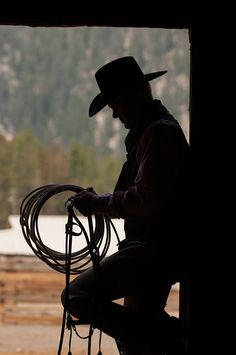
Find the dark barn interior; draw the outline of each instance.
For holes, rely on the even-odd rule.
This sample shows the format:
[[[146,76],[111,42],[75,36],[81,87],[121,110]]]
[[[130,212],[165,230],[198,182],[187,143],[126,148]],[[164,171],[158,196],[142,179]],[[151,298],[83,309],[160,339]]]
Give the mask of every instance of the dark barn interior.
[[[104,13],[95,11],[91,13],[85,9],[74,12],[68,8],[66,14],[62,15],[54,14],[50,16],[48,12],[37,14],[34,10],[23,13],[14,14],[9,11],[2,11],[0,18],[0,25],[53,26],[96,26],[131,27],[175,28],[179,29],[184,28],[189,30],[189,36],[191,56],[190,81],[190,142],[192,157],[193,176],[192,181],[192,196],[193,200],[192,211],[193,220],[191,229],[189,233],[191,240],[191,270],[181,285],[180,310],[181,317],[185,318],[189,327],[189,334],[187,344],[186,354],[208,354],[225,353],[220,351],[220,341],[223,336],[220,321],[220,311],[222,299],[220,295],[223,285],[221,280],[223,272],[221,263],[224,256],[219,257],[219,251],[222,246],[219,236],[223,212],[223,207],[221,199],[222,172],[223,168],[221,146],[222,142],[218,140],[220,111],[215,99],[219,100],[219,79],[215,72],[222,69],[219,64],[217,36],[207,14],[198,14],[199,21],[193,19],[194,10],[184,11],[180,8],[168,12],[168,7],[156,10],[155,16],[151,11],[137,11],[132,14],[125,12],[118,8],[114,11],[108,10]]]

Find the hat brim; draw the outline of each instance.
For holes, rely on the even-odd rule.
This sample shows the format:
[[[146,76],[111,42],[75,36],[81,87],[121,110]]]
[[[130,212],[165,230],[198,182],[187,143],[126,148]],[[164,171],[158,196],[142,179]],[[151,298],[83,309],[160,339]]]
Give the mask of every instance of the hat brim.
[[[97,113],[101,110],[108,104],[107,99],[102,93],[99,93],[93,100],[90,105],[89,110],[89,117],[91,118]]]
[[[159,71],[157,72],[149,73],[144,75],[145,79],[148,81],[150,81],[159,77],[165,74],[166,73],[168,72],[166,71]]]
[[[105,97],[103,93],[99,93],[93,100],[90,105],[89,110],[89,117],[91,118],[104,108],[108,103],[108,101],[107,97]],[[144,74],[144,78],[146,81],[150,81],[159,77],[168,72],[166,71],[157,71],[159,72],[147,73],[149,74]]]

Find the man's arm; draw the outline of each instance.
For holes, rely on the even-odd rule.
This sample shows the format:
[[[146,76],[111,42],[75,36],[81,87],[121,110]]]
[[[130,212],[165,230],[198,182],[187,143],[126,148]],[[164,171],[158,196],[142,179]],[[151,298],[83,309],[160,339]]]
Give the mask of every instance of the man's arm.
[[[139,215],[152,214],[157,212],[167,205],[170,198],[177,185],[181,155],[180,142],[182,136],[179,132],[181,128],[167,125],[155,125],[146,130],[142,138],[138,149],[137,156],[139,167],[137,175],[133,186],[126,191],[118,191],[108,194],[96,195],[85,190],[77,194],[75,206],[81,213],[86,215],[91,214],[104,214],[114,218],[123,218],[134,215]]]

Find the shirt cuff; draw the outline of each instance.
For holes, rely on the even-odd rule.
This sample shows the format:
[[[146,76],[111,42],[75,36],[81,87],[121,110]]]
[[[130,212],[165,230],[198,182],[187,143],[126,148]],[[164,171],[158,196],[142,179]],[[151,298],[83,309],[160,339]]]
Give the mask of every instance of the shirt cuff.
[[[94,208],[94,214],[100,214],[107,215],[111,218],[119,218],[121,217],[116,208],[113,202],[113,194],[111,193],[106,193],[96,196],[95,203],[93,204]]]

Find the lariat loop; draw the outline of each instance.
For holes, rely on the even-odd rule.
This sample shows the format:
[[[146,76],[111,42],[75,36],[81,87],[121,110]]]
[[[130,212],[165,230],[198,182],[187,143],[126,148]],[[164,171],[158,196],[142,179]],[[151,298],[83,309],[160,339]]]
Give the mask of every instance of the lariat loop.
[[[37,257],[54,269],[62,273],[66,273],[66,257],[65,253],[56,251],[44,244],[40,234],[39,224],[40,214],[42,209],[47,201],[55,195],[67,191],[76,193],[84,189],[75,185],[58,185],[52,184],[40,187],[34,190],[27,195],[22,202],[20,208],[20,222],[23,235],[27,243]],[[113,230],[119,243],[119,237],[113,224],[109,217],[104,215],[95,215],[92,217],[87,217],[88,221],[93,218],[94,227],[93,228],[94,249],[99,248],[99,261],[101,261],[106,255],[110,245],[111,237],[111,233]],[[83,238],[84,237],[87,243],[90,237],[79,216],[74,212],[73,205],[73,198],[69,198],[65,203],[65,207],[71,216],[71,223],[68,223],[66,227],[66,233]],[[81,250],[73,251],[71,255],[71,268],[70,273],[74,275],[79,274],[87,269],[92,260],[90,254],[88,243],[85,247],[81,248]],[[78,228],[78,232],[73,229]]]

